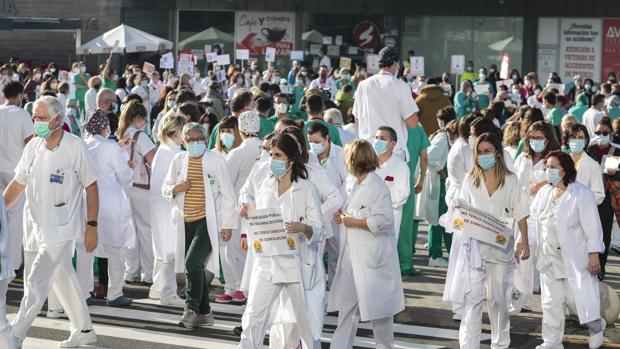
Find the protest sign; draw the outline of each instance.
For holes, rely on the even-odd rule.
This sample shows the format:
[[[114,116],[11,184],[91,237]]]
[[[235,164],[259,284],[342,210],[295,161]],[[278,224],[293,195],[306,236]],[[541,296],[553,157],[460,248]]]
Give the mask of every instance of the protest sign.
[[[236,49],[235,54],[236,59],[239,60],[249,60],[250,56],[249,53],[249,49]]]
[[[352,62],[350,58],[346,57],[340,57],[339,67],[342,69],[342,68],[349,69],[350,71],[351,67],[351,62]]]
[[[235,11],[235,27],[234,31],[235,45],[235,49],[250,49],[250,56],[263,56],[267,47],[276,48],[276,55],[281,56],[289,56],[291,51],[294,47],[294,42],[296,37],[295,26],[296,12],[276,12],[254,11]]]
[[[224,55],[218,55],[216,59],[218,65],[223,66],[229,65],[230,63],[230,55],[226,54]]]
[[[558,90],[560,95],[564,95],[565,90],[565,86],[564,84],[554,83],[552,84],[547,84],[546,87],[548,89],[556,89]]]
[[[368,54],[366,58],[367,64],[367,70],[373,73],[378,73],[380,68],[379,67],[379,56],[376,54]]]
[[[506,54],[504,54],[502,58],[502,61],[500,71],[500,78],[503,79],[508,79],[509,77],[509,56]]]
[[[267,47],[265,50],[265,60],[268,62],[275,62],[276,50],[275,48],[271,47]]]
[[[173,69],[174,67],[174,57],[172,52],[169,52],[165,54],[160,58],[160,63],[159,65],[161,69]]]
[[[216,62],[218,56],[216,52],[206,52],[206,54],[205,55],[208,63]]]
[[[483,94],[485,95],[489,93],[489,85],[483,84],[485,85],[480,85],[474,84],[474,89],[477,94]]]
[[[142,71],[149,76],[154,72],[155,68],[156,67],[152,64],[148,62],[144,62],[143,66]]]
[[[507,79],[505,80],[500,80],[496,82],[496,87],[498,92],[500,90],[500,86],[506,86],[509,90],[512,84],[513,84],[513,80],[511,79]]]
[[[287,233],[284,227],[284,222],[281,214],[275,209],[269,208],[254,211],[248,214],[245,224],[248,230],[249,243],[255,254],[266,256],[272,256],[296,253],[297,246],[294,235]]]
[[[302,50],[296,50],[292,51],[291,50],[290,59],[292,61],[303,61],[304,59],[304,51]]]
[[[457,74],[460,75],[464,73],[465,60],[465,56],[463,55],[452,55],[451,58],[451,68],[450,72],[453,74]]]
[[[513,234],[514,219],[508,218],[498,217],[492,214],[476,208],[459,199],[458,205],[452,217],[452,229],[459,230],[465,235],[477,240],[503,249],[507,247]]]
[[[424,57],[420,56],[413,56],[415,57],[410,57],[410,69],[413,75],[416,76],[425,76],[424,67]]]
[[[327,55],[330,56],[339,56],[340,54],[340,46],[332,45],[328,45],[327,48]]]

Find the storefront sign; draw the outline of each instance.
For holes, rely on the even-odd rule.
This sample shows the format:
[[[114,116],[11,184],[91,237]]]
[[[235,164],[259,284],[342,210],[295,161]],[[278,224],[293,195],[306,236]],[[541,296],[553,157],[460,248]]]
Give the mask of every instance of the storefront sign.
[[[537,63],[538,70],[538,76],[544,79],[550,74],[556,70],[557,60],[557,50],[553,49],[548,49],[538,48],[538,65]]]
[[[575,75],[580,75],[584,78],[590,78],[596,81],[600,81],[601,65],[602,20],[598,19],[567,18],[560,21],[560,78],[564,81],[571,81]]]
[[[288,254],[292,254],[296,252],[296,241],[293,234],[288,234],[284,228],[284,224],[282,216],[276,209],[263,209],[261,210],[256,210],[248,215],[246,223],[248,230],[249,243],[254,253],[258,255],[269,256]]]
[[[380,36],[378,27],[372,22],[368,21],[363,21],[356,25],[353,32],[353,37],[357,44],[360,49],[370,49],[374,48],[377,44]]]
[[[602,61],[602,73],[603,79],[608,76],[610,72],[620,72],[620,19],[604,19],[603,24]]]
[[[295,14],[292,12],[261,12],[237,11],[235,14],[235,45],[237,49],[250,49],[250,56],[261,56],[265,54],[265,49],[268,47],[275,47],[277,56],[289,56],[294,46],[295,34]]]

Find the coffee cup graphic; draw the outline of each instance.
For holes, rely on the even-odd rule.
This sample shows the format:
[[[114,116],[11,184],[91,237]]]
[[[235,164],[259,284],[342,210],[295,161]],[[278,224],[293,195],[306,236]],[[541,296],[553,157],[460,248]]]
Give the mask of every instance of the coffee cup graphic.
[[[273,42],[277,42],[281,41],[284,37],[286,33],[286,29],[284,26],[278,25],[270,25],[272,26],[262,28],[261,33],[265,36],[268,41]]]

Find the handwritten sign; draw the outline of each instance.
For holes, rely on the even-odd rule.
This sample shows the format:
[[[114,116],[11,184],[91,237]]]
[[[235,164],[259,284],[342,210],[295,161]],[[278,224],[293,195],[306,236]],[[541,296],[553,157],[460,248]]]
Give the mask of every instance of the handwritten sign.
[[[484,84],[482,85],[474,84],[474,89],[477,94],[485,94],[483,95],[489,94],[489,85]]]
[[[216,62],[218,56],[216,52],[206,52],[205,55],[208,63]]]
[[[216,59],[218,65],[223,66],[229,65],[230,63],[230,55],[226,54],[224,55],[218,55]]]
[[[304,51],[302,50],[292,50],[290,54],[290,60],[293,61],[303,61],[304,59]]]
[[[464,73],[465,60],[465,56],[463,55],[452,55],[451,58],[451,68],[450,72],[453,74],[458,74],[460,75]]]
[[[476,208],[459,199],[458,207],[454,212],[450,229],[460,231],[465,235],[477,240],[503,249],[508,246],[513,234],[514,219],[508,218],[498,217],[492,214]]]
[[[148,62],[144,62],[143,66],[142,71],[149,76],[154,72],[155,68],[156,67],[152,64]]]
[[[379,56],[376,54],[368,54],[366,58],[367,64],[367,70],[373,73],[378,73],[380,68],[379,67]]]
[[[249,53],[249,49],[236,49],[235,54],[236,59],[241,60],[249,60],[250,56]]]
[[[265,50],[265,60],[268,62],[275,62],[276,50],[274,47],[267,47]]]
[[[510,60],[508,54],[504,54],[502,58],[502,61],[500,71],[500,78],[503,79],[508,79],[509,77],[509,62]]]
[[[496,82],[496,87],[498,91],[500,90],[500,86],[506,86],[509,90],[512,84],[513,84],[513,80],[511,79],[507,79],[505,80],[500,80]]]
[[[160,63],[159,65],[161,69],[173,69],[174,67],[174,57],[172,52],[169,52],[165,54],[160,58]]]
[[[246,223],[248,230],[249,244],[255,254],[265,256],[272,256],[297,253],[297,242],[294,235],[287,233],[284,227],[284,222],[281,214],[276,209],[270,208],[266,209],[256,210],[249,214]]]
[[[412,56],[414,57],[410,57],[410,69],[413,75],[418,76],[425,76],[424,65],[424,57],[420,56]]]

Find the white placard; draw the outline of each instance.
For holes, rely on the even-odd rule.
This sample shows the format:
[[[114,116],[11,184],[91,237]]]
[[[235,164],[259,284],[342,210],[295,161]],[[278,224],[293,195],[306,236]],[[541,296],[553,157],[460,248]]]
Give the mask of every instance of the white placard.
[[[487,84],[482,85],[474,84],[474,89],[477,94],[482,94],[486,95],[489,94],[489,85],[485,85]]]
[[[177,69],[179,76],[180,76],[185,73],[189,74],[192,78],[194,75],[194,63],[191,61],[181,61],[179,60]]]
[[[296,51],[291,51],[290,58],[291,61],[303,61],[304,59],[304,51],[302,50],[294,50]]]
[[[268,62],[275,62],[276,50],[275,48],[271,47],[267,47],[265,50],[265,60]]]
[[[323,39],[323,44],[326,45],[332,45],[333,40],[331,36],[324,36]]]
[[[465,56],[463,55],[452,55],[451,58],[451,68],[450,72],[453,74],[458,74],[460,75],[464,73],[465,60]]]
[[[212,45],[208,44],[205,44],[204,46],[204,50],[205,54],[209,52],[212,52]]]
[[[294,235],[287,233],[284,227],[284,222],[281,214],[275,208],[256,210],[248,214],[248,217],[245,221],[248,231],[248,240],[249,246],[256,255],[267,256],[273,256],[296,253],[297,247]]]
[[[142,71],[148,76],[150,76],[155,70],[155,66],[152,64],[148,62],[144,62],[143,65]]]
[[[413,75],[416,76],[425,76],[424,57],[420,56],[413,56],[415,57],[410,57],[410,69]]]
[[[538,77],[547,77],[551,72],[557,71],[556,67],[557,63],[557,50],[553,49],[539,48],[538,51],[538,62],[537,66],[538,70]]]
[[[335,45],[341,46],[343,42],[343,38],[342,35],[337,35],[335,38]]]
[[[194,57],[192,53],[187,51],[179,54],[179,62],[194,62]]]
[[[230,64],[230,55],[226,54],[224,55],[217,55],[216,61],[219,66],[225,66]]]
[[[218,82],[222,82],[227,80],[226,73],[227,72],[223,69],[219,69],[216,73],[216,78]]]
[[[318,44],[310,44],[310,54],[314,55],[318,55],[320,52],[321,47],[322,49],[322,45]]]
[[[506,54],[502,56],[502,61],[500,69],[500,78],[503,79],[507,79],[509,78],[508,73],[509,75],[509,56]]]
[[[606,169],[618,171],[620,166],[620,157],[616,156],[606,156],[604,163],[605,170]]]
[[[368,54],[366,57],[367,66],[367,70],[370,72],[374,73],[378,73],[380,69],[379,66],[379,56],[376,54]]]
[[[327,55],[330,56],[339,56],[340,54],[340,46],[332,45],[328,45],[327,48]]]
[[[159,67],[162,69],[173,69],[174,67],[174,57],[172,52],[169,52],[161,56]]]
[[[235,54],[236,59],[239,60],[249,60],[250,56],[249,53],[249,49],[236,49]]]
[[[514,219],[508,218],[498,217],[492,214],[476,208],[460,200],[457,208],[454,212],[452,219],[452,225],[451,229],[456,230],[460,230],[463,234],[480,241],[503,249],[508,247],[513,234]]]
[[[216,52],[206,52],[205,55],[208,63],[216,62],[218,56]]]
[[[562,81],[571,81],[575,75],[579,75],[584,79],[589,78],[599,82],[601,76],[602,44],[603,37],[602,30],[602,20],[589,18],[562,18],[560,22],[560,50],[559,54],[560,62],[560,70],[559,74]]]
[[[498,92],[501,86],[506,86],[509,90],[512,84],[513,84],[513,80],[511,79],[508,79],[504,80],[500,80],[496,82],[496,88]]]
[[[350,55],[357,55],[358,53],[358,47],[354,46],[350,46],[349,48],[348,46],[348,51],[346,52]]]
[[[553,83],[555,84],[547,84],[545,87],[549,89],[556,89],[558,90],[560,95],[564,95],[565,93],[565,85],[563,84]]]

